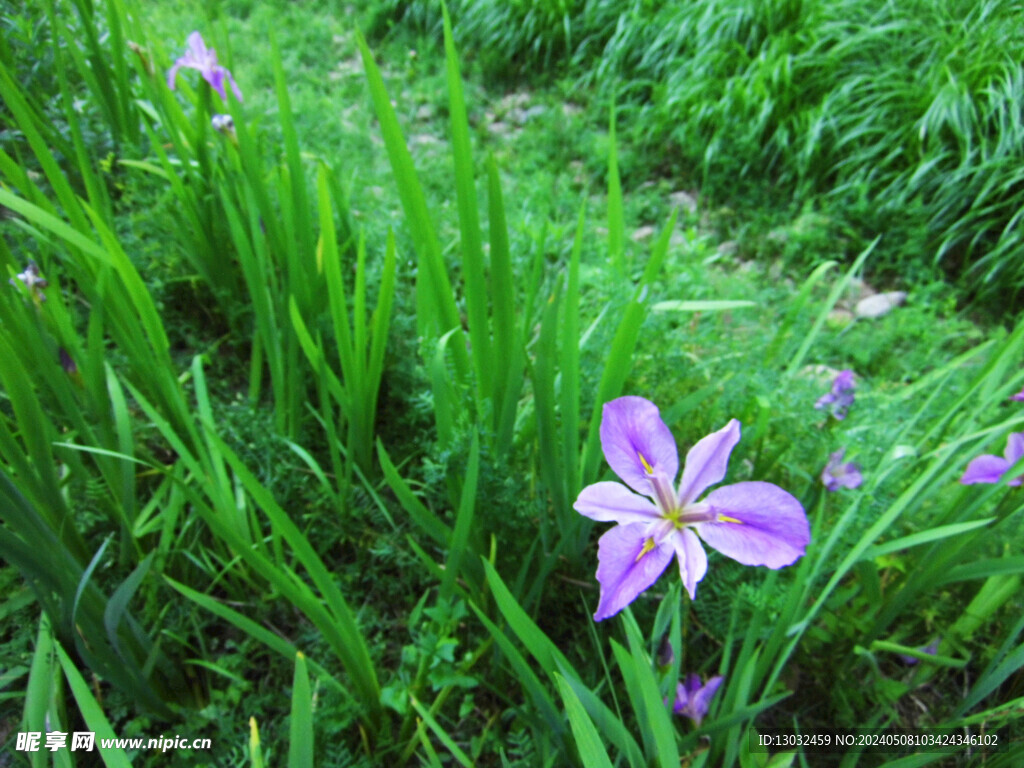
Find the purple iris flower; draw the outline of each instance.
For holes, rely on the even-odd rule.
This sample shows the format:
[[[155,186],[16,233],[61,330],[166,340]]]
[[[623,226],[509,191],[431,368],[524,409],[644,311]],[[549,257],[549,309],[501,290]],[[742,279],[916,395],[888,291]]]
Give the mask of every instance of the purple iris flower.
[[[688,717],[699,727],[703,718],[707,715],[711,701],[724,680],[723,676],[715,676],[709,679],[707,683],[702,686],[700,677],[696,674],[689,674],[685,681],[678,683],[676,698],[673,707],[673,712]]]
[[[600,621],[618,613],[659,578],[674,556],[678,559],[681,578],[692,600],[707,568],[707,557],[698,537],[716,550],[746,565],[764,565],[777,570],[802,556],[811,536],[803,507],[791,494],[768,482],[743,482],[718,488],[701,501],[696,500],[709,486],[719,483],[725,476],[730,453],[740,439],[740,423],[733,418],[724,428],[700,440],[689,451],[677,490],[673,485],[679,466],[676,443],[654,404],[642,397],[626,396],[604,404],[600,433],[605,460],[625,483],[601,482],[583,488],[573,508],[595,521],[619,523],[599,538],[597,578],[602,592],[594,619]]]
[[[843,462],[845,448],[831,454],[828,462],[822,473],[821,479],[827,490],[833,492],[842,487],[853,489],[858,487],[862,484],[863,478],[858,464],[854,462]]]
[[[819,398],[814,407],[819,410],[828,406],[831,413],[839,421],[844,419],[849,408],[854,403],[854,374],[852,370],[846,369],[837,374],[833,381],[830,392]]]
[[[1003,457],[991,455],[982,455],[977,457],[970,462],[960,480],[961,484],[994,483],[999,482],[1003,476],[1024,454],[1024,432],[1009,434]],[[1010,486],[1021,486],[1024,476],[1019,476],[1009,481]]]
[[[1020,402],[1024,402],[1024,388],[1022,391],[1013,395],[1009,399],[1012,401]]]
[[[215,49],[207,47],[199,31],[194,31],[188,37],[186,54],[178,59],[169,71],[167,80],[169,88],[174,91],[177,71],[182,67],[196,69],[215,91],[226,101],[226,94],[224,84],[225,78],[230,82],[233,92],[238,101],[242,101],[242,94],[230,72],[218,63]]]

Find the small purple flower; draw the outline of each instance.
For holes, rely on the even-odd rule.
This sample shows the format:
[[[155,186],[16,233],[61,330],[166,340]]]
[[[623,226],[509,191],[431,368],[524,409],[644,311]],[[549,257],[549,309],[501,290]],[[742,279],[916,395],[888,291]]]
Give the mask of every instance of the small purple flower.
[[[17,281],[20,281],[28,290],[31,294],[34,300],[39,303],[45,302],[47,297],[41,290],[49,286],[48,281],[42,277],[38,266],[34,260],[29,260],[25,270],[17,275],[9,281],[10,285],[17,287]]]
[[[673,708],[674,713],[688,717],[699,727],[703,718],[707,715],[711,701],[724,680],[723,676],[715,676],[709,679],[706,684],[702,686],[700,677],[696,674],[689,674],[685,681],[677,684],[677,693]]]
[[[970,462],[960,480],[962,484],[968,484],[986,483],[993,484],[999,482],[1003,476],[1024,454],[1024,432],[1009,434],[1003,457],[991,455],[982,455],[977,457]],[[1009,486],[1020,486],[1024,480],[1024,476],[1019,476],[1009,481]]]
[[[831,454],[828,462],[821,475],[822,481],[828,491],[833,492],[842,487],[853,489],[858,487],[862,484],[863,478],[858,464],[854,462],[842,462],[845,452],[845,448]]]
[[[182,67],[196,69],[215,91],[226,101],[226,94],[224,84],[225,78],[230,82],[233,92],[238,101],[242,101],[242,95],[233,77],[229,71],[218,63],[215,49],[206,47],[204,40],[198,31],[194,31],[188,37],[186,54],[178,59],[169,71],[167,82],[170,89],[174,91],[177,71]]]
[[[925,646],[920,647],[918,650],[922,652],[933,656],[937,654],[940,641],[939,638],[935,638],[932,642]],[[920,660],[916,657],[905,654],[898,654],[899,658],[906,664],[911,666],[916,665]]]
[[[705,489],[722,481],[731,451],[740,439],[740,423],[733,418],[724,428],[702,439],[689,450],[678,488],[672,487],[679,467],[676,443],[654,404],[641,397],[626,396],[604,404],[600,433],[605,460],[625,483],[598,482],[583,489],[573,507],[580,513],[596,521],[619,523],[599,538],[597,579],[602,589],[594,620],[601,621],[618,613],[659,578],[674,556],[678,561],[682,580],[692,600],[707,568],[707,557],[698,537],[711,547],[745,565],[764,565],[774,569],[789,565],[802,556],[811,536],[807,519],[800,502],[778,486],[765,482],[743,482],[718,488],[701,501],[696,501]]]
[[[814,407],[819,410],[828,406],[833,417],[843,421],[849,408],[854,403],[854,374],[852,370],[846,369],[837,374],[833,381],[830,392],[819,398]]]
[[[1022,391],[1013,395],[1009,398],[1011,401],[1020,402],[1024,402],[1024,388]]]

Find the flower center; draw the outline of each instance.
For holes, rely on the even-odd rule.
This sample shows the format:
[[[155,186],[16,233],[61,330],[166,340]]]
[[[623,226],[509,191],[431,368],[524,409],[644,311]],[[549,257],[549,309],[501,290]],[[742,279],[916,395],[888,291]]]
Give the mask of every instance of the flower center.
[[[712,506],[704,501],[687,505],[676,512],[676,514],[670,517],[676,528],[680,529],[688,525],[715,521],[717,516]]]
[[[653,497],[664,521],[671,525],[662,531],[666,535],[673,530],[680,530],[687,526],[710,522],[742,524],[741,520],[717,512],[712,505],[706,502],[699,502],[682,505],[670,479],[662,472],[654,472],[642,454],[638,452],[638,457],[647,471],[647,478],[650,483]],[[637,559],[647,552],[648,550],[644,550]]]
[[[671,519],[680,513],[679,502],[671,481],[664,473],[660,472],[649,472],[646,477],[650,483],[653,497],[663,517]],[[641,455],[641,460],[645,466],[649,466]]]

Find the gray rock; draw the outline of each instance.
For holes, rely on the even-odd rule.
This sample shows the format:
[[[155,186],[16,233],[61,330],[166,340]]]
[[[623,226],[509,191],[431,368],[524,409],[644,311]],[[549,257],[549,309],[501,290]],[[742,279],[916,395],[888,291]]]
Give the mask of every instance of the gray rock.
[[[677,191],[669,194],[669,200],[672,205],[680,208],[690,214],[694,214],[698,208],[696,196],[686,191]]]
[[[858,302],[854,311],[858,318],[875,318],[883,316],[904,303],[907,297],[907,293],[900,291],[875,294],[863,299]]]

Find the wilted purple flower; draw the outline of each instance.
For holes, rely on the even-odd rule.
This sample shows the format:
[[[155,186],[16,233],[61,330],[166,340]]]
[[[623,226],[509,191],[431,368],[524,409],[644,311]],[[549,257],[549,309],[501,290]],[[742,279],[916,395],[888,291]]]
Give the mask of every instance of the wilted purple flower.
[[[599,538],[597,579],[602,591],[594,618],[598,621],[614,616],[657,580],[674,557],[678,559],[681,577],[691,599],[707,568],[707,558],[697,534],[711,547],[744,564],[782,568],[802,556],[811,536],[806,516],[798,500],[778,486],[765,482],[743,482],[716,489],[700,502],[696,500],[709,486],[719,483],[725,476],[729,455],[740,439],[740,423],[733,418],[724,428],[700,440],[689,451],[677,491],[673,486],[679,465],[676,443],[654,404],[642,397],[625,396],[604,404],[600,433],[605,459],[626,485],[615,482],[599,482],[583,489],[573,507],[580,513],[596,521],[619,523]]]
[[[1022,391],[1013,395],[1009,399],[1012,401],[1020,402],[1024,402],[1024,388]]]
[[[16,280],[20,280],[30,292],[35,300],[41,303],[46,301],[46,295],[41,291],[49,285],[47,280],[42,277],[37,264],[34,260],[29,260],[25,270],[9,280],[10,285],[17,287]]]
[[[1024,433],[1011,433],[1008,437],[1004,458],[992,455],[982,455],[977,457],[970,462],[960,480],[961,484],[994,483],[999,482],[1003,476],[1024,454]],[[1019,476],[1009,481],[1010,486],[1021,486],[1024,476]]]
[[[78,369],[76,364],[67,351],[62,346],[58,351],[59,362],[63,370],[70,375],[74,375],[78,373]]]
[[[937,654],[940,641],[939,638],[935,638],[932,642],[925,646],[920,647],[918,650],[922,652],[933,656]],[[907,665],[916,665],[920,660],[916,657],[905,654],[898,654],[899,658]]]
[[[177,71],[182,67],[196,69],[215,91],[226,101],[226,95],[224,84],[225,78],[230,82],[233,92],[238,100],[242,102],[242,94],[230,72],[218,63],[215,49],[206,47],[204,40],[198,31],[194,31],[188,37],[186,54],[178,59],[169,71],[167,80],[169,89],[174,90]]]
[[[677,693],[673,708],[673,713],[689,717],[698,728],[703,718],[707,715],[711,701],[724,680],[723,676],[715,676],[709,679],[706,684],[702,686],[700,677],[696,674],[689,674],[685,681],[677,684]]]
[[[845,448],[831,454],[828,462],[822,473],[821,479],[827,490],[833,492],[842,487],[853,489],[859,487],[863,480],[859,465],[854,462],[842,462],[845,452]]]
[[[814,407],[819,410],[828,406],[833,417],[839,420],[844,419],[849,408],[854,403],[854,374],[852,370],[846,369],[837,374],[833,381],[830,392],[819,398]]]
[[[657,665],[664,668],[671,666],[675,658],[674,649],[667,633],[663,638],[657,654]]]

